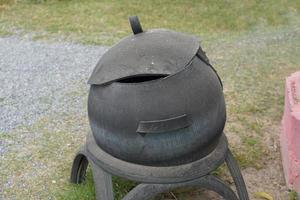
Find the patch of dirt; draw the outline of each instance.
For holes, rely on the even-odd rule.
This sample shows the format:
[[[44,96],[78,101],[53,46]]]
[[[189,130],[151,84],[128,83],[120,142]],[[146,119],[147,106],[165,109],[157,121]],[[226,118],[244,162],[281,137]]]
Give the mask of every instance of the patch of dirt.
[[[274,200],[288,200],[288,188],[286,185],[284,177],[281,159],[280,147],[279,140],[280,129],[280,125],[276,124],[267,131],[265,132],[263,137],[265,146],[268,150],[268,155],[263,158],[263,163],[261,163],[262,169],[258,170],[254,168],[247,168],[242,171],[247,187],[248,191],[250,195],[250,199],[261,199],[254,196],[256,192],[265,192],[271,195]]]
[[[248,167],[242,170],[242,172],[247,188],[249,195],[250,200],[264,200],[254,195],[258,192],[265,192],[271,196],[272,196],[274,200],[288,200],[289,190],[285,183],[281,159],[280,145],[279,143],[280,125],[276,124],[266,131],[264,133],[263,138],[263,142],[267,150],[266,153],[262,159],[263,161],[258,165],[262,167],[259,169],[252,167]],[[213,192],[209,191],[198,190],[197,195],[195,195],[196,191],[188,194],[196,200],[205,200],[210,199],[217,200],[221,198]],[[236,135],[232,135],[228,134],[228,139],[233,146],[237,146],[241,145],[241,142]],[[235,190],[234,184],[226,168],[225,177],[221,178],[223,180],[231,185],[233,190]]]

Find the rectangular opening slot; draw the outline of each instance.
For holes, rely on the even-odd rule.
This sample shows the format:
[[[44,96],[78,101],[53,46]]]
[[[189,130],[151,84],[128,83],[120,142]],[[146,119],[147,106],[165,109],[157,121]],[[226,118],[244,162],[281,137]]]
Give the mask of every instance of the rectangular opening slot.
[[[126,77],[120,79],[116,82],[125,83],[137,83],[150,81],[160,79],[165,77],[169,75],[166,74],[145,74],[141,75],[138,75]]]

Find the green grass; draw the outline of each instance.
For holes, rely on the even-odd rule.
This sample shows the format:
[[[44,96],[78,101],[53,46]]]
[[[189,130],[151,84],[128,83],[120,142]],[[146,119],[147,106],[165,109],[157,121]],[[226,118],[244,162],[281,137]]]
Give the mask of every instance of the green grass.
[[[111,44],[130,32],[127,20],[128,16],[133,15],[137,15],[140,17],[142,24],[145,28],[153,28],[162,27],[195,34],[199,36],[212,35],[216,35],[226,32],[233,33],[254,30],[258,28],[285,25],[289,24],[295,16],[299,16],[300,8],[300,4],[298,0],[267,0],[261,1],[251,0],[242,2],[235,0],[228,1],[218,0],[213,0],[209,1],[201,0],[188,1],[170,0],[143,0],[145,1],[133,0],[128,1],[120,0],[104,0],[100,1],[94,0],[88,0],[84,1],[76,0],[23,0],[14,2],[13,0],[2,0],[2,8],[0,16],[0,27],[6,31],[23,30],[25,33],[34,31],[37,38],[53,36],[61,36],[84,43],[93,44]]]
[[[139,15],[143,26],[147,28],[163,27],[194,34],[203,38],[202,45],[223,81],[228,115],[226,131],[232,149],[242,168],[252,167],[259,169],[265,167],[259,164],[274,158],[273,152],[269,149],[266,140],[276,140],[284,103],[284,79],[291,73],[299,69],[300,57],[300,19],[299,14],[300,4],[298,0],[281,1],[277,0],[253,1],[194,1],[95,1],[90,0],[84,1],[75,0],[25,1],[0,0],[0,35],[32,33],[35,39],[45,39],[61,37],[82,43],[110,45],[131,32],[126,18],[130,15]],[[87,175],[87,181],[81,185],[71,185],[68,181],[73,156],[84,140],[85,134],[89,129],[86,116],[82,115],[74,116],[63,113],[55,116],[47,116],[31,126],[17,128],[9,133],[0,133],[0,139],[9,145],[11,141],[18,142],[20,146],[8,146],[9,151],[0,161],[0,176],[4,190],[3,194],[5,199],[94,199],[94,192],[91,170]],[[117,200],[133,187],[134,183],[124,180],[114,178],[115,192]],[[175,192],[177,199],[191,199],[193,192]],[[88,96],[83,85],[81,91],[72,91],[67,95],[78,96]],[[214,173],[221,176],[226,176],[224,166]],[[166,194],[158,199],[168,198],[173,199],[172,195]],[[42,98],[39,100],[47,102],[52,99]],[[6,185],[6,181],[14,183],[10,187]]]
[[[92,175],[91,169],[87,169],[86,181],[79,185],[69,184],[63,189],[64,190],[60,189],[57,191],[56,197],[57,199],[66,200],[79,200],[77,199],[91,200],[95,199],[95,192]],[[136,183],[117,177],[113,177],[113,182],[114,196],[116,200],[121,200],[124,195],[128,193],[136,184]]]
[[[269,31],[258,31],[232,36],[224,36],[214,40],[203,41],[203,46],[223,80],[225,96],[227,104],[228,118],[225,130],[229,139],[230,144],[242,168],[253,167],[258,169],[263,168],[262,163],[274,158],[273,152],[268,147],[266,141],[269,138],[276,140],[283,108],[284,78],[291,73],[299,69],[300,57],[300,31],[298,27],[292,27]],[[21,145],[8,147],[9,152],[0,160],[0,170],[2,181],[10,181],[14,183],[12,187],[4,187],[4,198],[9,199],[32,199],[36,198],[45,199],[94,199],[94,190],[90,170],[86,183],[82,185],[74,185],[69,183],[69,176],[72,159],[76,151],[83,142],[89,127],[86,116],[82,114],[76,116],[66,113],[53,116],[47,116],[31,126],[20,127],[9,133],[0,134],[0,138],[5,144],[16,143]],[[122,196],[132,187],[132,183],[121,180],[115,181],[118,186],[116,196]],[[83,88],[79,91],[70,91],[67,95],[86,97],[87,93],[83,84],[78,82]],[[187,199],[191,196],[199,194],[194,192],[178,192],[174,192],[178,199]],[[225,170],[223,166],[216,174],[223,176]],[[172,199],[172,195],[166,194],[165,197]]]
[[[297,200],[297,192],[293,190],[292,189],[289,193],[289,200]]]

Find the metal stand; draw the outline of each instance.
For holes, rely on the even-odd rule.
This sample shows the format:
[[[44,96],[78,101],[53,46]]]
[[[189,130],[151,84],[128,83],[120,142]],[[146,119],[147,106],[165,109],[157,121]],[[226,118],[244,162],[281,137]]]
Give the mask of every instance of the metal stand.
[[[176,166],[164,167],[145,166],[124,161],[116,158],[108,154],[100,148],[95,142],[92,134],[88,134],[86,143],[76,155],[72,166],[71,179],[71,183],[81,183],[84,179],[86,170],[89,162],[91,164],[95,186],[97,200],[113,200],[112,174],[118,176],[140,183],[125,196],[122,200],[149,200],[161,193],[166,192],[181,187],[202,187],[214,191],[227,200],[249,200],[248,193],[242,175],[236,162],[228,146],[227,140],[224,134],[221,137],[218,145],[209,155],[199,160],[186,164]],[[225,161],[227,165],[235,183],[238,195],[227,185],[218,178],[210,174],[214,170],[222,164]]]

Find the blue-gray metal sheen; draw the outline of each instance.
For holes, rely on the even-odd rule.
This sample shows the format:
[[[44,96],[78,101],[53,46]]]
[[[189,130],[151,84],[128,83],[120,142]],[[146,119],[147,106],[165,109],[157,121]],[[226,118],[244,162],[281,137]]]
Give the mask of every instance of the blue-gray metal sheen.
[[[225,124],[226,118],[225,103],[221,83],[215,71],[209,63],[208,59],[199,44],[197,38],[169,30],[158,29],[134,34],[124,39],[113,47],[100,59],[89,80],[91,86],[88,101],[88,112],[91,128],[96,142],[104,151],[117,158],[133,163],[151,166],[169,166],[192,162],[209,154],[216,146]]]
[[[221,79],[209,61],[205,53],[194,38],[171,31],[160,30],[144,32],[137,16],[133,16],[129,18],[134,36],[129,37],[113,47],[100,60],[89,81],[91,85],[88,100],[88,112],[92,133],[87,136],[86,144],[79,151],[74,159],[71,174],[71,183],[81,183],[84,179],[89,162],[92,169],[97,200],[114,200],[112,174],[140,183],[125,196],[122,200],[149,200],[154,198],[157,194],[175,189],[179,187],[201,187],[214,191],[227,200],[249,200],[245,183],[237,164],[228,146],[227,139],[223,132],[226,119],[226,111]],[[231,188],[221,180],[210,174],[225,161],[228,167],[236,186],[238,197]]]

